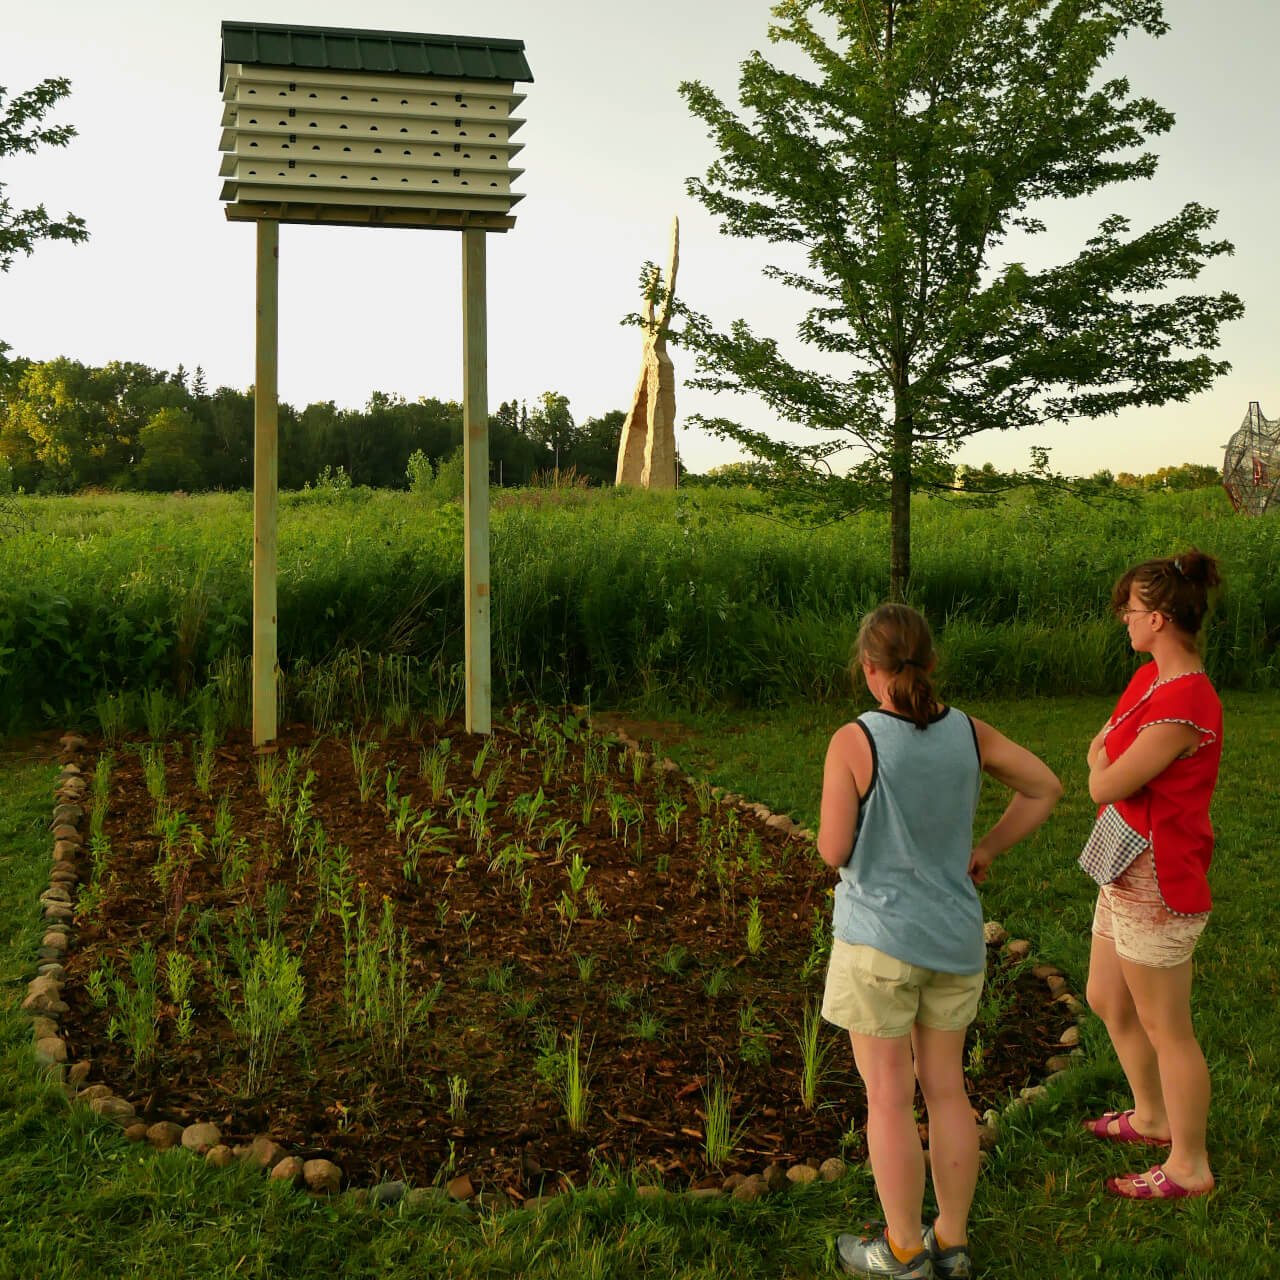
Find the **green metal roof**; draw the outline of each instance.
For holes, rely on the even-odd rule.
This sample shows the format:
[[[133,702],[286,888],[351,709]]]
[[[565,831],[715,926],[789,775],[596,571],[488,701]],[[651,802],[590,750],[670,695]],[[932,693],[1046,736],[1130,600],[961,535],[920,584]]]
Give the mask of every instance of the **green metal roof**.
[[[525,58],[523,41],[428,34],[224,21],[222,25],[222,62],[316,69],[498,81],[530,81],[534,80]]]

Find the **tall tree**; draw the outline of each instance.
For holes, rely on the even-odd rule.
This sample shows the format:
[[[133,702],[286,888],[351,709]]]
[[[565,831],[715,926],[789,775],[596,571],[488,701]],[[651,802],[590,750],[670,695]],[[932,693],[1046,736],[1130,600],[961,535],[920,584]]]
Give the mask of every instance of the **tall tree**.
[[[784,0],[773,7],[769,37],[807,56],[808,74],[782,70],[754,52],[740,69],[741,117],[700,82],[680,86],[687,105],[708,127],[721,156],[688,190],[723,222],[722,231],[795,248],[766,274],[813,299],[797,336],[824,357],[824,372],[802,369],[740,319],[726,333],[685,307],[682,341],[698,353],[697,387],[759,396],[782,420],[827,433],[817,444],[793,445],[721,417],[695,419],[764,460],[779,492],[803,495],[832,514],[880,505],[891,512],[890,592],[902,599],[910,582],[910,493],[948,483],[948,460],[961,442],[984,431],[1111,414],[1127,406],[1186,400],[1229,366],[1210,358],[1223,323],[1243,313],[1235,295],[1161,294],[1169,285],[1194,279],[1208,260],[1231,251],[1230,243],[1205,238],[1217,215],[1196,203],[1136,234],[1121,215],[1106,216],[1075,258],[1038,271],[1006,258],[1019,251],[1012,238],[1042,234],[1047,204],[1152,175],[1158,162],[1146,143],[1171,128],[1173,117],[1149,98],[1132,96],[1127,79],[1100,79],[1115,44],[1136,29],[1155,37],[1167,30],[1159,0]],[[838,453],[859,446],[863,460],[841,474]]]
[[[64,78],[50,78],[6,101],[6,89],[0,85],[0,157],[21,153],[34,153],[41,145],[65,146],[77,132],[72,125],[42,125],[42,120],[50,109],[70,92],[70,82]],[[4,193],[4,184],[0,182],[0,271],[7,271],[18,253],[31,254],[37,241],[48,238],[82,242],[89,236],[82,219],[69,213],[61,220],[50,218],[43,204],[29,209],[15,209]]]

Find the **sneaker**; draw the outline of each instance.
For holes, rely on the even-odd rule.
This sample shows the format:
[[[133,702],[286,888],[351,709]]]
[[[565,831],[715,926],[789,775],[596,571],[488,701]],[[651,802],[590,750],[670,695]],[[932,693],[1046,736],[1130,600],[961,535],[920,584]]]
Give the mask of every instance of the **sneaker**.
[[[967,1245],[955,1246],[944,1250],[939,1247],[934,1227],[930,1226],[924,1234],[924,1242],[933,1264],[935,1275],[946,1280],[968,1280],[973,1274],[971,1257]]]
[[[876,1237],[861,1237],[850,1234],[842,1234],[837,1239],[837,1254],[842,1269],[850,1275],[867,1280],[875,1280],[880,1277],[897,1277],[901,1280],[934,1280],[936,1273],[927,1247],[907,1262],[900,1262],[892,1250],[884,1233]]]

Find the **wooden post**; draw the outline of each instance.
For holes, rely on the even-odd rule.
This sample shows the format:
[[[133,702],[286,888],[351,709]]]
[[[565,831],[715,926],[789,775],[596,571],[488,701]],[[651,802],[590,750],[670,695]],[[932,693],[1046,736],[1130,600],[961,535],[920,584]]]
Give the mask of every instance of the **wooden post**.
[[[275,739],[277,731],[277,497],[278,475],[278,258],[279,222],[265,219],[257,221],[257,281],[255,390],[252,710],[254,746],[261,746]]]
[[[487,390],[486,232],[468,227],[463,230],[463,340],[464,374],[463,422],[464,438],[464,543],[466,610],[465,632],[466,654],[466,730],[474,734],[491,732],[491,696],[489,510],[488,488],[489,460]]]

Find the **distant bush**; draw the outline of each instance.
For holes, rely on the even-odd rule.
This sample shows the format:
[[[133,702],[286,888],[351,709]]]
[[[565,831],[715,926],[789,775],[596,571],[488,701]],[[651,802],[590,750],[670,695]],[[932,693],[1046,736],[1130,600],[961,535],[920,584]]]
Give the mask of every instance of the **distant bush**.
[[[464,459],[463,450],[461,446],[434,465],[419,449],[410,456],[406,472],[410,490],[416,497],[433,505],[461,499],[464,491]]]

